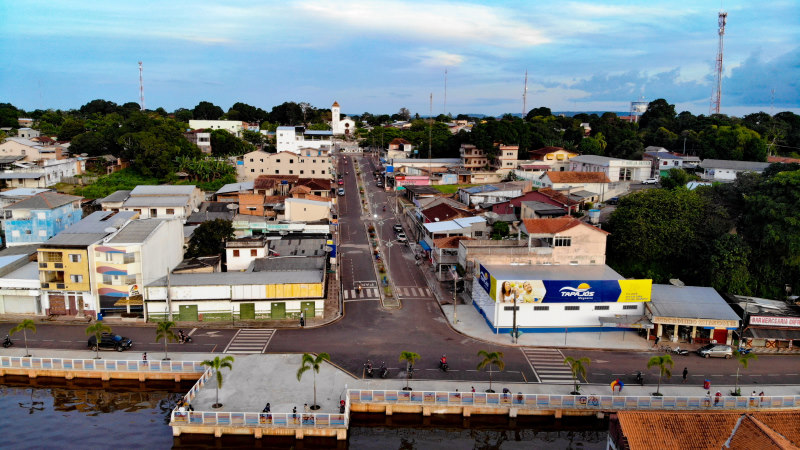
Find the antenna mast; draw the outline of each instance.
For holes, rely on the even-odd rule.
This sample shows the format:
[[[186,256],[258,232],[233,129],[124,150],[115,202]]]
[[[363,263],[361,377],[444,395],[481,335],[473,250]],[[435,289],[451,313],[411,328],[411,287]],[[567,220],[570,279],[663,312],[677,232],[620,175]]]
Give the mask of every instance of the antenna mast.
[[[428,172],[430,180],[432,168],[431,156],[432,140],[432,130],[433,118],[432,113],[433,95],[434,94],[430,93],[430,110],[429,133],[429,151],[428,155],[429,163],[429,170]]]
[[[447,76],[448,72],[446,66],[444,74],[444,109],[443,114],[447,116]]]
[[[716,61],[716,67],[715,71],[716,79],[715,89],[712,95],[710,110],[710,114],[719,114],[720,110],[721,96],[721,90],[723,71],[723,58],[724,38],[725,28],[727,20],[727,12],[721,10],[718,15],[718,30],[719,38],[718,51]]]
[[[140,106],[140,110],[143,111],[145,110],[145,106],[143,86],[143,66],[142,61],[138,61],[139,71],[139,80]]]
[[[523,96],[523,101],[522,118],[524,121],[527,112],[527,108],[526,104],[527,100],[527,82],[528,78],[527,69],[525,71],[524,85]]]

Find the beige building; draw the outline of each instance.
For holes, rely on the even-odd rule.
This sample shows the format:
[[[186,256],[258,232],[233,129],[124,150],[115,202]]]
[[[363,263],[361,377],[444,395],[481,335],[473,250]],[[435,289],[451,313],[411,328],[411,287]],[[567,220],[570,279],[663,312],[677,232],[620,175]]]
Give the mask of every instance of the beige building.
[[[293,175],[302,178],[333,179],[333,169],[328,151],[321,149],[302,148],[298,154],[289,152],[268,153],[260,150],[248,153],[238,158],[237,163],[237,177],[239,181],[247,181],[254,180],[260,175]]]
[[[284,203],[285,207],[285,219],[292,222],[307,222],[328,221],[331,217],[330,209],[332,208],[328,201],[321,201],[298,198],[287,198]]]
[[[44,159],[62,159],[62,148],[59,146],[45,146],[25,138],[15,137],[9,137],[0,146],[0,156],[23,156],[22,161],[31,162],[38,161]]]

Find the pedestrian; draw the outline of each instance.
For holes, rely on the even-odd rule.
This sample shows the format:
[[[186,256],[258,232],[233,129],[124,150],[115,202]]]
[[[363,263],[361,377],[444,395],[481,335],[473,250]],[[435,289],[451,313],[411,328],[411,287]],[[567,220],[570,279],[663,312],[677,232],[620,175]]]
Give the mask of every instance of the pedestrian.
[[[711,395],[710,391],[711,390],[707,391],[706,398],[707,406],[710,406],[711,404]]]
[[[685,367],[683,370],[682,375],[682,382],[684,385],[687,381],[688,373],[688,368]]]
[[[471,392],[474,393],[476,392],[476,388],[475,390],[474,386],[471,386]]]
[[[655,338],[653,347],[655,347],[659,344],[660,340],[660,337],[659,336],[655,336],[657,337]]]
[[[142,360],[144,365],[147,365],[147,354],[145,351],[142,355]]]
[[[293,419],[296,418],[296,414],[297,408],[298,407],[294,406],[292,411],[292,415]]]
[[[761,391],[759,394],[759,401],[761,405],[763,405],[764,399],[764,391]]]
[[[186,407],[187,411],[194,411],[194,410],[193,406],[189,403],[188,402]]]
[[[304,405],[304,412],[307,413],[309,412],[309,408],[306,402]]]
[[[270,413],[271,411],[271,406],[269,402],[267,402],[262,412],[266,413]]]
[[[300,318],[300,326],[303,327],[305,326],[305,322],[304,311],[301,311]]]
[[[714,406],[715,405],[716,407],[719,403],[722,395],[720,391],[717,391],[715,394]]]

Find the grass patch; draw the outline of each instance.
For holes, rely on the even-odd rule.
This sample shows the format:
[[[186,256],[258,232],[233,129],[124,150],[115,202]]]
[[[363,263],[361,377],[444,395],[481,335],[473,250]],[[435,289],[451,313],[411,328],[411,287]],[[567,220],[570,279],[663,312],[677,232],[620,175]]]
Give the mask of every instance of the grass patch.
[[[123,170],[99,177],[93,184],[82,187],[77,187],[74,191],[76,195],[80,195],[88,199],[95,199],[105,197],[118,190],[132,190],[138,185],[158,185],[160,181],[156,178],[145,177],[129,169],[123,169]]]
[[[461,188],[467,188],[476,186],[479,184],[464,184],[462,185],[432,185],[432,187],[443,193],[448,194],[453,194],[457,192]]]

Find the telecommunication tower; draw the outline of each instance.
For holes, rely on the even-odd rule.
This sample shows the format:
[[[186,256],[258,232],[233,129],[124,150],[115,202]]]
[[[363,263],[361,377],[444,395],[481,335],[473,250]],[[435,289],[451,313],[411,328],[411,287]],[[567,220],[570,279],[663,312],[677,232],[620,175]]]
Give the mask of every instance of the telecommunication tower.
[[[526,68],[524,80],[523,100],[522,119],[524,120],[526,116],[527,110],[527,104],[526,106],[527,98],[527,83],[528,77],[527,70]]]
[[[719,40],[715,71],[716,81],[712,95],[710,109],[710,114],[719,114],[720,110],[721,96],[721,90],[723,71],[723,60],[724,38],[725,28],[727,20],[727,12],[721,10],[718,15],[718,28]]]
[[[143,65],[142,61],[138,61],[139,71],[139,80],[140,106],[140,110],[143,111],[145,110],[145,106],[143,86]]]

